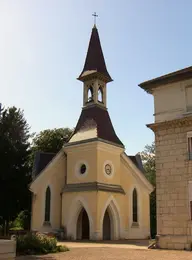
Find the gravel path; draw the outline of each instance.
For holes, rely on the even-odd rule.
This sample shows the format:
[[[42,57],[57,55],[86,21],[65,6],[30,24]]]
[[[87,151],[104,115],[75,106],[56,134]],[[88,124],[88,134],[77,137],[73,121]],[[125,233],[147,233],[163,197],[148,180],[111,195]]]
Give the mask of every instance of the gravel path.
[[[29,257],[25,256],[16,258],[16,260],[149,260],[153,259],[158,260],[192,260],[192,252],[181,251],[155,250],[151,250],[141,249],[139,250],[123,248],[105,247],[82,247],[80,248],[73,248],[68,252],[58,254],[43,256],[34,256]]]

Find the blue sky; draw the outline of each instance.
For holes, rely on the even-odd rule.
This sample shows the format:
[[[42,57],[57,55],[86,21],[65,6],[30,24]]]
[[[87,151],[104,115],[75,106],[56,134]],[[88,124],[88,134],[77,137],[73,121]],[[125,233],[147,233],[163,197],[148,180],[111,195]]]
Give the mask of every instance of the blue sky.
[[[108,84],[108,109],[116,132],[125,145],[128,154],[133,154],[143,150],[144,146],[151,143],[154,139],[154,133],[144,125],[153,122],[153,97],[139,88],[138,84],[146,80],[192,65],[192,35],[191,30],[192,18],[191,14],[192,6],[192,0],[163,0],[159,1],[149,0],[104,0],[16,0],[0,0],[0,7],[0,101],[5,107],[14,105],[23,109],[32,132],[38,132],[47,128],[68,127],[74,127],[81,112],[83,87],[81,82],[76,80],[83,67],[93,22],[92,12],[96,11],[99,15],[97,25],[104,54],[108,69],[114,81]]]

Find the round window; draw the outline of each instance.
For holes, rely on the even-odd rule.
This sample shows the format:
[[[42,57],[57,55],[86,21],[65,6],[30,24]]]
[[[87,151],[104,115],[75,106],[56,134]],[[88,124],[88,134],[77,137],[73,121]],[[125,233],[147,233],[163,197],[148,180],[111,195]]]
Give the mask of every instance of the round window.
[[[112,168],[110,164],[106,164],[105,167],[105,172],[107,175],[111,175],[112,171]]]
[[[80,168],[80,173],[83,174],[86,172],[86,165],[84,164],[82,164]]]
[[[103,165],[103,171],[106,177],[112,178],[112,177],[114,173],[114,167],[112,161],[106,160]]]

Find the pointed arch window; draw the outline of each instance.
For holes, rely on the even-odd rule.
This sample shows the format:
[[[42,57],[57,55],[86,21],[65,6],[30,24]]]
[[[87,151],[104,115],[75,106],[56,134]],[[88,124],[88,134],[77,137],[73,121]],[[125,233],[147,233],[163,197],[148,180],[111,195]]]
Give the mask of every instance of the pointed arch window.
[[[132,211],[133,213],[132,212],[133,216],[133,222],[138,222],[138,199],[137,190],[135,189],[133,190],[132,201],[132,207],[133,207]]]
[[[45,197],[45,219],[44,217],[45,222],[50,222],[50,212],[51,206],[50,208],[51,202],[51,192],[50,187],[47,187]]]
[[[99,87],[98,92],[98,101],[102,103],[103,103],[103,91],[102,87]]]
[[[94,101],[93,100],[93,87],[91,87],[93,86],[89,87],[88,92],[88,102]]]

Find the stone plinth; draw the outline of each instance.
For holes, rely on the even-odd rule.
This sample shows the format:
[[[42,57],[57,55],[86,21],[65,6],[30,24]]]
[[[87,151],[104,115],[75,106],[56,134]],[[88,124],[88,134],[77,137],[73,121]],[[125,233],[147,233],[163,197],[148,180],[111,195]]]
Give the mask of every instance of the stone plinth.
[[[12,240],[1,240],[0,238],[0,259],[3,260],[11,260],[15,259],[16,255],[16,241]]]

